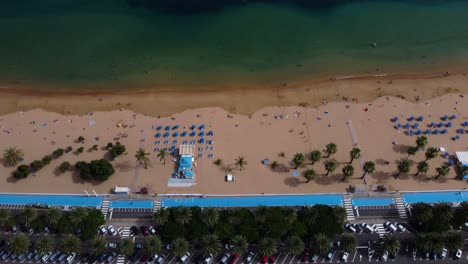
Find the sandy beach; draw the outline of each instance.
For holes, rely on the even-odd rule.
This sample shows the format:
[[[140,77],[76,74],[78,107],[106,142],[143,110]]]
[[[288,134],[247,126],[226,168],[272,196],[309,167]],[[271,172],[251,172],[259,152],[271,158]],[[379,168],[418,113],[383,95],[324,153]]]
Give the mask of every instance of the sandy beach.
[[[420,122],[423,132],[430,122],[440,122],[441,116],[454,114],[458,117],[451,121],[453,125],[445,135],[428,135],[430,146],[443,147],[452,155],[457,151],[468,150],[468,137],[463,134],[457,142],[452,139],[463,122],[468,120],[468,99],[466,95],[466,76],[460,75],[434,79],[414,80],[373,80],[337,81],[334,90],[328,94],[335,99],[322,102],[328,93],[320,89],[284,90],[275,96],[262,97],[254,92],[237,96],[232,96],[226,106],[222,101],[229,99],[228,94],[215,97],[197,95],[208,104],[218,101],[225,109],[218,107],[197,108],[161,117],[175,109],[159,111],[165,105],[173,104],[175,108],[181,107],[190,108],[189,100],[183,97],[178,107],[177,95],[148,96],[127,107],[124,95],[107,96],[101,102],[98,96],[74,96],[58,104],[61,97],[53,97],[45,103],[45,108],[61,112],[74,111],[65,115],[40,109],[27,110],[31,108],[43,107],[44,99],[33,102],[34,95],[29,99],[11,100],[9,107],[22,110],[0,116],[1,135],[0,148],[15,146],[25,151],[25,165],[48,154],[56,149],[72,146],[74,150],[83,145],[85,151],[80,154],[66,154],[28,178],[17,181],[11,177],[12,167],[0,166],[0,192],[75,193],[93,190],[99,193],[109,193],[114,186],[130,186],[134,192],[142,187],[148,187],[151,193],[253,194],[266,193],[313,193],[344,192],[351,184],[363,184],[360,160],[354,160],[355,175],[343,183],[341,169],[349,160],[349,152],[357,143],[362,151],[361,161],[373,160],[377,165],[377,169],[366,184],[387,184],[390,190],[415,190],[460,189],[466,186],[466,181],[455,180],[455,171],[451,171],[450,175],[433,180],[436,172],[435,168],[448,160],[440,157],[429,161],[429,173],[416,176],[416,164],[411,167],[410,175],[394,179],[397,161],[406,158],[406,148],[414,143],[416,136],[405,135],[403,129],[396,129],[390,119],[397,115],[404,124],[409,116],[424,116],[424,122]],[[157,126],[180,126],[178,131],[192,131],[188,128],[193,124],[206,126],[206,131],[214,131],[214,136],[205,138],[214,141],[213,145],[197,143],[196,160],[196,185],[189,188],[168,188],[167,183],[176,165],[170,158],[164,166],[153,150],[157,147],[171,146],[174,140],[178,140],[177,146],[186,138],[168,138],[169,143],[164,145],[165,138],[155,138]],[[99,184],[86,183],[80,180],[77,173],[58,174],[57,166],[65,160],[73,164],[81,160],[88,161],[105,157],[107,152],[101,148],[107,144],[118,140],[127,147],[127,153],[112,162],[117,171],[107,182]],[[338,144],[338,152],[331,157],[339,162],[338,170],[326,177],[323,160],[313,165],[307,165],[294,169],[291,161],[295,152],[310,153],[313,149],[323,150],[329,141]],[[151,165],[147,170],[137,168],[134,154],[140,146],[150,152]],[[402,95],[407,100],[383,95],[369,103],[351,94],[362,94],[360,89],[374,90],[374,95],[390,91],[394,95]],[[287,173],[277,172],[262,163],[263,158],[275,161],[290,169]],[[320,175],[307,184],[301,174],[308,168],[312,168]],[[239,156],[245,157],[248,163],[245,170],[241,171],[233,167],[234,161]],[[232,173],[236,176],[236,182],[225,182],[227,168],[233,168]],[[113,102],[120,101],[121,108],[131,108],[137,112],[128,110],[98,111],[117,108]],[[424,159],[424,152],[420,152],[409,158],[416,163]],[[212,163],[217,158],[222,158],[224,165],[219,167]],[[236,108],[239,99],[250,97],[249,101]],[[99,151],[87,151],[94,143],[99,145]],[[84,144],[74,143],[79,135],[85,138]],[[282,105],[294,105],[301,101],[306,102],[307,107]],[[82,115],[83,107],[97,109]],[[232,112],[254,113],[247,115],[237,114]],[[412,102],[416,96],[420,96],[417,103]],[[312,102],[305,96],[309,91]],[[265,107],[276,102],[279,106]],[[3,96],[1,100],[6,101],[9,97]],[[454,94],[437,96],[449,92]],[[208,154],[212,154],[215,158],[208,158]],[[118,128],[118,122],[125,125]],[[284,158],[278,155],[284,151]],[[4,105],[2,111],[9,108]],[[159,139],[160,145],[154,144]]]

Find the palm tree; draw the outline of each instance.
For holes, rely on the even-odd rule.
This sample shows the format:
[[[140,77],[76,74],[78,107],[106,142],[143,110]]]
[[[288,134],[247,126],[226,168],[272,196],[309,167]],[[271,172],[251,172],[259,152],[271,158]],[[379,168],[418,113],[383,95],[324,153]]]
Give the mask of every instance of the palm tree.
[[[266,237],[262,239],[259,244],[260,252],[263,256],[273,256],[277,251],[277,242],[271,238]]]
[[[28,251],[31,244],[29,239],[26,235],[22,234],[16,234],[18,235],[14,235],[10,240],[10,245],[9,245],[11,253],[16,255],[20,255],[25,253]]]
[[[187,240],[184,238],[181,237],[177,238],[172,241],[172,245],[173,253],[175,256],[180,258],[181,257],[189,250],[189,244]]]
[[[55,207],[51,207],[53,208],[48,209],[46,214],[45,215],[47,225],[51,226],[52,227],[56,227],[62,215],[62,211],[59,209]]]
[[[350,177],[354,174],[354,167],[350,164],[346,165],[342,170],[343,174],[343,181],[344,181]]]
[[[164,166],[165,165],[167,156],[168,154],[166,150],[162,149],[160,149],[158,155],[156,156],[160,158],[160,161],[163,161]]]
[[[309,169],[304,172],[304,176],[307,181],[308,184],[311,180],[315,179],[316,175],[316,173],[313,169]]]
[[[8,147],[4,149],[3,158],[4,162],[8,165],[10,166],[14,166],[16,165],[23,160],[24,156],[24,154],[22,150],[15,147]]]
[[[248,166],[247,162],[244,157],[241,156],[239,157],[235,160],[235,166],[239,168],[240,171],[241,169],[241,171],[246,168],[245,167],[247,164]]]
[[[231,238],[230,243],[233,247],[232,249],[233,253],[242,254],[246,252],[247,252],[248,246],[249,244],[246,238],[242,235],[235,235]]]
[[[206,256],[210,255],[214,255],[218,253],[221,248],[221,243],[217,235],[215,234],[207,234],[202,237],[201,242],[202,254]]]
[[[153,220],[156,225],[160,226],[164,226],[168,221],[169,220],[170,212],[168,209],[164,208],[161,208],[155,212],[153,216]]]
[[[293,169],[297,169],[300,166],[305,162],[305,158],[304,154],[300,153],[297,153],[294,155],[293,162],[295,164],[295,168]]]
[[[451,205],[447,203],[443,202],[439,203],[437,203],[433,205],[433,214],[438,217],[437,218],[438,220],[443,222],[444,223],[450,223],[453,218],[453,213]]]
[[[76,207],[75,209],[74,207],[70,213],[70,221],[74,227],[78,226],[84,219],[88,214],[88,209],[84,207]]]
[[[130,256],[134,253],[135,249],[134,243],[132,240],[128,239],[122,239],[118,245],[119,253],[126,256]]]
[[[428,140],[426,136],[418,136],[416,140],[416,144],[418,148],[419,149],[423,149],[427,146],[428,142]]]
[[[219,211],[216,209],[212,207],[207,207],[209,208],[202,208],[201,213],[201,221],[210,228],[214,227],[215,226],[219,219]]]
[[[401,173],[408,173],[410,169],[410,166],[411,164],[409,160],[402,160],[398,165],[398,172],[396,176],[397,178],[399,177]]]
[[[21,224],[22,222],[25,226],[29,226],[30,223],[37,217],[37,213],[36,209],[32,208],[25,208],[22,212],[19,217]]]
[[[357,245],[357,241],[355,236],[348,234],[344,234],[342,237],[342,243],[343,249],[345,252],[352,253],[356,251]]]
[[[315,236],[314,241],[315,244],[317,249],[318,249],[320,255],[323,256],[327,254],[330,248],[330,241],[328,237],[325,234],[321,233],[320,233]]]
[[[320,160],[322,157],[321,151],[319,150],[313,150],[310,154],[310,158],[312,161],[312,165],[316,162],[320,161]]]
[[[70,254],[74,252],[76,253],[80,252],[81,247],[81,243],[80,239],[76,236],[72,235],[68,235],[63,241],[62,239],[62,251],[67,254]]]
[[[161,252],[162,248],[162,244],[160,238],[157,236],[150,236],[146,238],[144,242],[144,248],[145,252],[152,256]]]
[[[242,213],[240,208],[233,208],[227,210],[227,222],[231,225],[236,226],[242,223],[243,219],[242,218],[241,212]]]
[[[368,161],[364,163],[363,167],[364,173],[362,177],[360,178],[363,179],[366,175],[367,174],[371,174],[375,171],[376,167],[375,169],[375,163],[371,161]]]
[[[396,255],[400,248],[400,242],[398,238],[394,235],[386,235],[383,239],[383,248],[389,252],[389,255],[394,256]]]
[[[361,150],[358,148],[353,148],[350,152],[350,163],[349,161],[350,165],[353,161],[355,159],[359,158],[361,155]]]
[[[438,175],[434,178],[437,179],[441,176],[445,176],[449,174],[450,173],[450,169],[449,165],[444,163],[440,167],[436,168],[436,170],[438,173]]]
[[[414,156],[417,152],[419,149],[418,147],[414,146],[410,146],[407,150],[407,154],[408,154],[406,158],[407,159],[409,159],[410,156]]]
[[[264,224],[267,218],[267,214],[269,210],[266,206],[261,205],[261,206],[256,207],[255,216],[256,221],[261,224]]]
[[[417,249],[422,252],[425,253],[431,252],[433,248],[433,245],[432,240],[428,239],[427,234],[425,233],[419,233],[416,238],[415,242],[416,246]]]
[[[95,236],[91,241],[91,251],[94,256],[97,256],[104,253],[107,249],[106,244],[107,246],[107,242],[105,238],[100,236]]]
[[[445,234],[445,243],[448,249],[452,251],[463,248],[464,242],[464,240],[460,234],[452,232],[448,232],[450,233]]]
[[[344,223],[347,218],[347,215],[345,207],[337,206],[333,208],[333,215],[337,222],[341,224],[345,224]]]
[[[287,224],[293,224],[296,219],[297,219],[297,215],[296,210],[290,207],[284,207],[283,210],[283,215],[284,219]]]
[[[437,157],[438,153],[439,153],[439,149],[435,147],[432,147],[428,148],[425,154],[426,160],[424,161],[427,161],[436,157]]]
[[[416,172],[415,176],[419,175],[419,173],[427,173],[427,172],[429,168],[429,166],[427,162],[426,161],[422,161],[418,163],[417,168],[417,174]]]
[[[287,238],[285,242],[285,249],[289,254],[293,255],[297,255],[301,254],[304,250],[304,243],[302,239],[299,236],[293,235]]]
[[[47,253],[52,252],[54,249],[54,240],[49,236],[42,236],[36,241],[35,246],[36,250],[37,250],[39,255],[43,255]]]
[[[219,167],[220,166],[223,164],[222,159],[218,158],[217,159],[213,161],[213,165],[214,164]]]
[[[318,211],[316,207],[304,207],[302,213],[303,219],[304,217],[304,222],[308,225],[313,225],[317,222],[318,216]]]
[[[174,213],[176,214],[174,217],[175,220],[177,224],[182,225],[188,224],[191,221],[192,217],[192,212],[190,208],[188,207],[178,207],[174,209]]]
[[[328,154],[327,158],[329,158],[331,155],[336,153],[337,151],[337,145],[334,143],[330,143],[326,145],[326,148],[324,152]]]
[[[144,165],[144,168],[147,169],[147,167],[150,161],[148,157],[150,154],[151,153],[146,153],[144,149],[143,148],[139,148],[136,153],[135,156],[135,157],[137,161],[140,165]]]
[[[326,171],[326,176],[330,175],[328,174],[335,171],[337,167],[337,162],[334,160],[329,160],[324,163]]]
[[[423,224],[428,223],[433,217],[433,213],[432,208],[429,204],[423,203],[414,203],[412,206],[412,214],[419,223],[420,225]]]
[[[6,224],[10,219],[10,210],[2,209],[0,209],[0,226],[2,226]]]

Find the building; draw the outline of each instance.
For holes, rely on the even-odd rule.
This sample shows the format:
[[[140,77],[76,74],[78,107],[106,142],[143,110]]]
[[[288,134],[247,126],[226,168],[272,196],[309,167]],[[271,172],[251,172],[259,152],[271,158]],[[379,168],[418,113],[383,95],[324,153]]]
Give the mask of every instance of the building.
[[[117,194],[128,195],[132,192],[131,191],[129,187],[119,187],[117,185],[114,189],[114,194]]]
[[[468,167],[468,152],[456,152],[456,154],[460,167]],[[464,174],[466,175],[461,175],[464,179],[468,179],[468,174]]]
[[[195,145],[181,145],[179,151],[180,159],[179,157],[178,176],[181,178],[189,179],[193,179],[195,175],[193,169]]]

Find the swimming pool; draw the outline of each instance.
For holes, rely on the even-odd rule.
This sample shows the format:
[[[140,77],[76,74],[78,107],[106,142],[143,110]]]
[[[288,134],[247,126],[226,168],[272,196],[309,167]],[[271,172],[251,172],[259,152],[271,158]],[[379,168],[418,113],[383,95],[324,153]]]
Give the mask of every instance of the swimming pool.
[[[403,198],[406,203],[413,203],[422,202],[426,203],[449,202],[459,202],[468,201],[468,191],[451,191],[445,192],[441,191],[439,192],[428,192],[408,193],[404,193]]]
[[[153,208],[154,204],[153,200],[117,200],[109,202],[109,206],[111,208],[142,208],[149,209]]]
[[[394,199],[390,198],[353,198],[352,201],[353,206],[387,206],[394,203]]]
[[[182,206],[193,207],[197,206],[202,207],[241,207],[270,206],[300,206],[321,204],[326,205],[342,205],[343,196],[335,194],[321,194],[317,195],[277,195],[269,196],[271,195],[254,196],[232,197],[210,197],[202,198],[198,197],[186,198],[162,198],[162,206],[167,207],[175,207]]]
[[[43,205],[62,206],[81,206],[96,207],[101,206],[103,201],[104,197],[100,196],[95,197],[95,196],[92,197],[76,195],[31,195],[9,194],[0,194],[0,204],[30,205],[35,205],[39,204]]]

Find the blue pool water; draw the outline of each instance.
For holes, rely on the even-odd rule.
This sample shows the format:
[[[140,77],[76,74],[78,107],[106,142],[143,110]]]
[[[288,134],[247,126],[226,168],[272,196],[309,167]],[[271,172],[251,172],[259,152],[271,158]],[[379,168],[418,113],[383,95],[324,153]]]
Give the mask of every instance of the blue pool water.
[[[406,203],[413,203],[422,202],[426,203],[449,202],[459,202],[468,201],[468,191],[451,191],[449,192],[432,192],[410,193],[404,193],[403,198]]]
[[[391,198],[353,198],[352,201],[353,206],[387,206],[394,203],[394,200]]]
[[[116,201],[111,201],[109,205],[110,208],[153,208],[153,204],[154,204],[153,200],[114,200]]]
[[[342,205],[343,196],[334,194],[322,194],[318,195],[288,195],[266,196],[229,197],[214,197],[200,198],[196,197],[190,198],[163,198],[162,203],[163,207],[172,207],[183,206],[192,207],[196,206],[203,207],[241,207],[270,206],[300,206],[320,204],[327,205]]]
[[[66,206],[87,206],[92,207],[101,206],[102,202],[104,198],[99,196],[97,197],[93,197],[74,195],[30,195],[8,194],[0,194],[0,204],[30,205],[39,204],[43,205]]]

